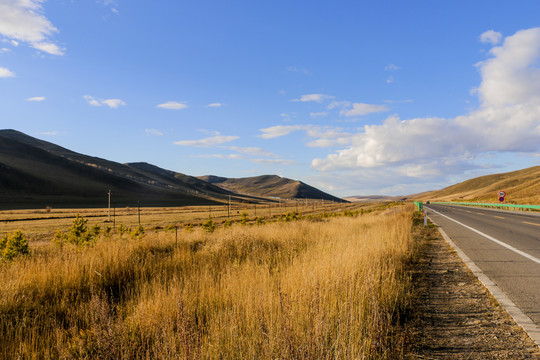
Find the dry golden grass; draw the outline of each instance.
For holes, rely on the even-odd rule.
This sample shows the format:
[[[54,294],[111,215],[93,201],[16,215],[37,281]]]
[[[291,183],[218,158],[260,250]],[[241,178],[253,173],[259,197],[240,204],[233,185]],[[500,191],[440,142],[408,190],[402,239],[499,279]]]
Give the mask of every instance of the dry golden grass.
[[[256,204],[247,204],[233,203],[229,211],[228,205],[171,207],[163,208],[153,208],[141,207],[140,212],[141,225],[148,230],[164,228],[170,225],[176,225],[182,227],[186,224],[199,224],[211,217],[219,224],[228,219],[234,221],[239,219],[244,212],[251,219],[258,217],[270,218],[293,211],[297,211],[305,215],[326,212],[340,212],[345,209],[356,210],[360,208],[370,209],[378,205],[353,204],[328,202],[309,200],[307,201]],[[59,229],[64,229],[70,226],[77,213],[89,220],[89,226],[99,225],[100,227],[124,225],[130,227],[137,226],[139,219],[137,207],[111,209],[111,222],[107,222],[108,218],[108,209],[104,208],[88,209],[44,209],[22,210],[6,210],[0,211],[0,236],[22,229],[32,242],[43,240],[49,241],[52,235]]]
[[[403,357],[405,336],[399,327],[399,317],[407,313],[411,288],[406,266],[413,254],[413,244],[410,233],[413,210],[411,206],[400,206],[356,217],[341,217],[274,223],[261,226],[234,226],[207,234],[201,228],[191,232],[181,232],[176,246],[174,231],[151,232],[141,239],[117,236],[101,239],[92,247],[39,247],[30,258],[17,260],[0,268],[0,358],[123,359],[159,358],[164,359],[374,359]]]
[[[505,173],[489,175],[471,179],[446,188],[441,190],[421,194],[417,199],[421,200],[458,201],[469,201],[498,203],[498,192],[504,190],[507,194],[505,203],[518,204],[540,204],[540,166],[536,166],[516,171]]]

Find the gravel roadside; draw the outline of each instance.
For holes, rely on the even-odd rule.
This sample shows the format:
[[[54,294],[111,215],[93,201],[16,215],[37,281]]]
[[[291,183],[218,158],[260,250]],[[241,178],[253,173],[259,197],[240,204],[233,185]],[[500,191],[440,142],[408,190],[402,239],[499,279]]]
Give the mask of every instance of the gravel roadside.
[[[540,359],[540,349],[513,320],[472,273],[442,237],[435,226],[431,226],[422,230],[425,243],[413,275],[413,280],[416,285],[418,295],[413,306],[416,310],[415,339],[415,349],[411,355],[411,359]]]

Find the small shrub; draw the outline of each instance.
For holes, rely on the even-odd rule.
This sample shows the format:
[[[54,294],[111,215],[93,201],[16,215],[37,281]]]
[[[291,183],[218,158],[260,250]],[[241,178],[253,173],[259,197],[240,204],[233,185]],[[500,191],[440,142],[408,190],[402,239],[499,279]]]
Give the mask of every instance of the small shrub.
[[[234,221],[229,220],[225,220],[223,223],[223,227],[226,228],[228,228],[232,226],[233,222]]]
[[[285,217],[285,221],[289,222],[291,221],[298,220],[300,218],[299,214],[295,211],[287,213]]]
[[[245,225],[247,224],[249,219],[248,220],[248,216],[247,212],[243,211],[241,214],[241,216],[240,221],[239,219],[240,224]]]
[[[215,231],[216,226],[214,222],[210,217],[207,221],[202,224],[202,227],[206,232],[211,233]]]
[[[189,224],[185,224],[184,228],[186,232],[192,232],[193,230],[193,225],[188,223]]]
[[[11,260],[20,255],[25,255],[29,254],[29,250],[28,241],[25,235],[20,231],[16,231],[13,233],[0,238],[0,259]]]
[[[345,216],[354,217],[358,215],[358,212],[354,212],[350,210],[345,209],[344,211],[343,209],[343,216]]]
[[[134,238],[142,238],[144,236],[145,232],[143,227],[141,226],[143,225],[139,225],[138,227],[134,229],[131,233],[131,236]]]
[[[131,229],[130,228],[125,226],[122,224],[120,224],[118,228],[118,232],[121,236],[122,235],[131,231]]]
[[[90,231],[95,237],[99,236],[100,232],[101,229],[99,225],[98,226],[97,224],[93,226],[90,230]]]
[[[80,245],[88,245],[94,243],[97,239],[100,229],[97,225],[89,229],[87,225],[88,220],[78,214],[73,221],[71,228],[67,232],[63,232],[58,230],[51,241],[61,246],[65,243],[67,243],[79,246]]]

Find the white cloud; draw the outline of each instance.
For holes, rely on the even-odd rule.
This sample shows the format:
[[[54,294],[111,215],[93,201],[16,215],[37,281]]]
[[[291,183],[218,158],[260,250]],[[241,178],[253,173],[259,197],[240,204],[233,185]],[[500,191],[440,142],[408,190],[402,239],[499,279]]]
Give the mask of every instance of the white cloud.
[[[83,97],[87,102],[89,104],[92,106],[99,107],[104,105],[109,107],[112,108],[118,108],[118,107],[127,105],[123,100],[117,99],[96,99],[92,96],[88,95],[84,95]]]
[[[259,164],[268,165],[279,165],[288,166],[296,164],[296,162],[292,160],[282,159],[252,159],[251,161]]]
[[[348,101],[332,101],[326,108],[330,110],[336,108],[345,108],[350,107],[351,103]]]
[[[537,62],[540,56],[540,27],[528,30],[520,31],[514,35],[506,38],[502,46],[495,47],[490,50],[491,58],[477,64],[483,80],[477,90],[483,105],[491,107],[527,103],[537,103],[540,98],[540,70]]]
[[[63,55],[64,53],[56,44],[50,43],[34,43],[32,46],[37,49],[50,54],[55,55]]]
[[[351,142],[351,133],[343,132],[341,128],[333,128],[324,126],[312,125],[290,125],[288,126],[279,125],[259,130],[263,133],[257,137],[268,139],[285,136],[295,131],[305,131],[307,137],[314,140],[307,142],[307,146],[312,147],[331,147],[347,145]]]
[[[211,103],[206,106],[208,107],[221,107],[225,105],[224,103],[220,103],[216,102],[217,103]]]
[[[305,94],[307,95],[303,95],[298,99],[293,99],[290,101],[299,102],[316,102],[320,103],[326,100],[335,98],[333,96],[321,94]]]
[[[411,99],[407,99],[403,100],[384,100],[383,102],[390,104],[398,104],[411,103],[414,101]]]
[[[83,97],[87,102],[89,104],[93,106],[94,106],[98,107],[102,105],[100,102],[93,97],[89,95],[84,95]]]
[[[247,147],[229,146],[228,149],[239,152],[243,154],[254,156],[266,156],[271,157],[276,155],[272,153],[262,149],[258,147]]]
[[[163,136],[163,132],[160,131],[156,129],[145,129],[145,133],[149,135],[158,136]]]
[[[112,13],[117,14],[119,13],[118,8],[117,10],[118,6],[117,1],[111,0],[98,0],[97,2],[107,7],[109,7]]]
[[[188,107],[188,105],[184,103],[174,101],[170,101],[165,103],[157,105],[158,108],[173,110],[179,110],[184,109]]]
[[[347,116],[360,116],[370,114],[370,113],[385,112],[390,110],[389,108],[383,105],[377,105],[361,103],[352,103],[353,108],[349,110],[343,110],[340,114]]]
[[[261,129],[259,130],[263,133],[257,137],[265,139],[269,139],[284,136],[289,134],[292,132],[300,130],[305,130],[309,128],[309,125],[278,125],[267,128]]]
[[[375,179],[389,179],[395,184],[411,184],[419,179],[424,183],[431,181],[435,184],[444,182],[449,174],[459,174],[488,166],[481,160],[487,153],[539,153],[540,146],[540,27],[518,32],[506,38],[501,46],[495,47],[489,52],[490,58],[477,65],[483,80],[477,91],[481,105],[471,112],[455,118],[419,118],[402,120],[396,116],[389,117],[381,125],[365,125],[360,132],[351,135],[349,145],[323,158],[312,160],[312,167],[324,173],[333,174],[336,170],[351,173],[369,174]]]
[[[396,71],[400,69],[400,67],[394,64],[390,64],[385,67],[385,71]],[[386,79],[386,83],[389,84],[396,82],[394,76],[388,76]]]
[[[244,159],[244,157],[238,154],[212,154],[208,155],[197,155],[192,157],[199,158],[211,158],[226,159],[230,159],[235,160]]]
[[[7,48],[1,48],[0,51],[0,53],[6,53],[11,52],[11,49]]]
[[[311,112],[310,115],[312,117],[320,117],[327,116],[328,114],[328,112],[324,112],[324,111],[322,112]]]
[[[12,44],[16,46],[20,42],[28,43],[31,47],[53,55],[63,55],[65,51],[51,41],[53,34],[58,33],[58,29],[44,16],[42,4],[45,0],[2,0],[0,3],[0,34],[10,40]]]
[[[106,99],[100,101],[105,105],[110,107],[111,108],[117,108],[121,106],[125,106],[126,104],[123,100],[117,99]]]
[[[31,97],[26,99],[26,100],[30,102],[41,102],[47,99],[44,97]]]
[[[324,137],[316,139],[307,143],[307,146],[310,147],[325,148],[338,147],[349,145],[351,141],[351,137],[344,134],[343,136],[329,137]]]
[[[496,45],[500,42],[502,38],[502,34],[493,30],[488,30],[480,35],[480,41],[483,43],[487,43],[492,45]]]
[[[223,144],[229,142],[233,141],[239,138],[238,136],[231,136],[217,135],[215,136],[206,138],[198,140],[185,140],[174,142],[175,145],[183,146],[206,147],[211,147]]]
[[[14,77],[16,76],[15,73],[14,73],[8,69],[3,67],[0,67],[0,78]]]
[[[302,67],[294,66],[290,66],[285,69],[290,72],[295,72],[302,73],[305,75],[312,75],[312,73],[307,69]]]

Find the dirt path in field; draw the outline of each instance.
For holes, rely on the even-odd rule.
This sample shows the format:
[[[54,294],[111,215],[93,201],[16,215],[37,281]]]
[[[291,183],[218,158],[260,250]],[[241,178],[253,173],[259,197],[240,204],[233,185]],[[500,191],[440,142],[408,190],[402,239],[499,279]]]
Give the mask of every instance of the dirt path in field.
[[[440,235],[435,227],[426,229],[426,243],[414,277],[420,294],[416,301],[418,321],[416,328],[417,349],[411,358],[416,359],[540,359],[540,349],[513,320],[477,279]]]

